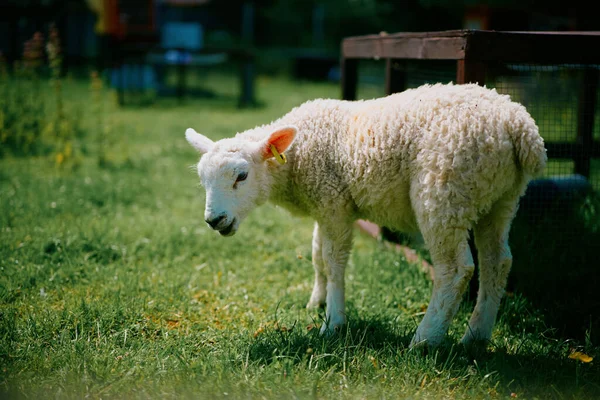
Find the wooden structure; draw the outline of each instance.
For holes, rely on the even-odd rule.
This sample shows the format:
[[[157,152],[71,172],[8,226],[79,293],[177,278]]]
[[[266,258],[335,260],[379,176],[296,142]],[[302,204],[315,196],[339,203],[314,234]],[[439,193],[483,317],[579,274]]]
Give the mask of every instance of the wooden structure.
[[[241,10],[241,45],[233,47],[208,47],[203,45],[199,31],[165,31],[167,24],[156,22],[164,8],[156,8],[157,5],[180,8],[190,11],[211,1],[209,0],[166,0],[158,2],[157,0],[110,0],[117,3],[121,14],[126,15],[127,24],[122,27],[122,35],[116,43],[116,62],[118,69],[128,65],[156,67],[163,70],[170,67],[176,67],[177,80],[175,90],[176,97],[181,101],[190,90],[187,84],[187,74],[192,69],[198,69],[226,63],[234,63],[239,71],[239,107],[255,106],[257,102],[255,98],[255,53],[253,45],[254,21],[254,8],[251,2],[244,3]],[[118,85],[118,94],[120,105],[125,103],[125,72],[120,74],[121,81]],[[167,22],[191,25],[182,22],[186,19],[180,16]],[[169,37],[180,45],[173,46],[164,41]]]
[[[121,44],[118,61],[119,68],[128,63],[134,64],[156,66],[170,66],[175,67],[177,72],[176,95],[181,102],[187,93],[187,73],[194,68],[201,68],[221,64],[225,62],[232,62],[237,65],[239,73],[239,89],[238,104],[240,108],[256,106],[254,83],[254,51],[241,48],[205,48],[192,52],[181,50],[176,50],[185,58],[171,63],[166,60],[166,50],[157,45],[137,42],[133,43],[125,42]],[[119,85],[118,92],[119,104],[125,104],[125,85]]]
[[[400,65],[407,60],[456,60],[456,84],[473,82],[485,85],[489,67],[498,63],[559,65],[572,64],[584,69],[583,80],[580,86],[578,110],[577,137],[575,142],[546,141],[549,158],[570,159],[575,162],[575,173],[590,177],[590,158],[600,158],[600,142],[594,140],[593,133],[595,113],[597,107],[600,55],[600,32],[510,32],[467,30],[413,33],[381,34],[346,38],[342,43],[341,54],[342,80],[342,98],[348,100],[356,99],[358,75],[358,64],[361,59],[380,59],[386,61],[386,81],[385,86],[387,95],[406,89],[406,77]]]
[[[557,177],[539,180],[537,185],[531,185],[521,203],[521,209],[535,209],[539,212],[544,210],[558,220],[569,219],[568,208],[554,201],[562,195],[577,198],[577,193],[586,193],[589,185],[600,191],[600,170],[592,159],[600,157],[600,126],[594,126],[599,108],[600,60],[600,32],[507,32],[472,30],[457,30],[438,32],[383,34],[346,38],[342,43],[341,54],[342,80],[342,99],[353,100],[357,97],[358,75],[360,60],[380,60],[385,63],[385,93],[390,94],[424,83],[422,77],[427,75],[426,83],[440,82],[473,83],[495,87],[500,92],[525,100],[524,104],[532,114],[536,113],[540,132],[544,138],[549,158],[556,162],[548,164],[547,172],[558,172]],[[368,234],[398,243],[399,234],[385,227],[378,228],[367,221],[359,221],[358,226]],[[468,296],[475,298],[477,291],[477,279],[472,279]],[[402,246],[395,246],[409,259],[410,250]],[[421,261],[421,266],[433,278],[432,268]],[[472,238],[470,244],[475,260],[477,253]],[[561,235],[570,234],[557,228]],[[517,264],[515,270],[526,269]]]

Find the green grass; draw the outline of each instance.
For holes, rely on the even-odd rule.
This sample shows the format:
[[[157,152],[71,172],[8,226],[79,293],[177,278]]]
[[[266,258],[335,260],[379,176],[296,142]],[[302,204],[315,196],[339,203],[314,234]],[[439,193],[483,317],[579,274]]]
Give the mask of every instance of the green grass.
[[[100,169],[91,148],[77,169],[63,172],[45,158],[4,158],[0,163],[0,396],[14,398],[507,398],[600,398],[599,346],[595,342],[559,336],[525,297],[517,293],[505,298],[492,342],[484,349],[463,349],[456,344],[464,330],[472,304],[465,303],[450,330],[448,341],[438,351],[410,351],[407,346],[427,304],[431,284],[419,269],[382,244],[359,233],[347,272],[348,328],[330,340],[317,335],[323,314],[304,309],[311,290],[313,273],[310,261],[312,222],[268,205],[254,211],[234,237],[225,239],[210,231],[203,221],[203,193],[192,167],[198,157],[184,140],[183,132],[190,126],[215,139],[270,121],[308,98],[339,96],[338,85],[292,83],[284,80],[261,78],[258,82],[258,94],[266,107],[253,110],[235,109],[235,85],[226,80],[210,80],[217,90],[225,87],[224,100],[190,100],[180,107],[165,99],[149,108],[131,108],[115,111],[108,117],[120,136],[111,155],[115,161]],[[573,347],[596,358],[591,364],[567,359]],[[87,97],[85,85],[72,82],[68,88],[74,99]]]

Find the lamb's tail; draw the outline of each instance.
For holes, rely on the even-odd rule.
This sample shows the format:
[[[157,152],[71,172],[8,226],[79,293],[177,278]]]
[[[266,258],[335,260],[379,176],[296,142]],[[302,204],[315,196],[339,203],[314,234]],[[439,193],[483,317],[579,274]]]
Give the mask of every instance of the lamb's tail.
[[[541,175],[546,165],[547,159],[546,151],[543,140],[539,133],[539,129],[534,120],[522,105],[514,103],[517,107],[512,110],[510,121],[510,127],[509,132],[515,151],[519,165],[524,174],[530,179]]]

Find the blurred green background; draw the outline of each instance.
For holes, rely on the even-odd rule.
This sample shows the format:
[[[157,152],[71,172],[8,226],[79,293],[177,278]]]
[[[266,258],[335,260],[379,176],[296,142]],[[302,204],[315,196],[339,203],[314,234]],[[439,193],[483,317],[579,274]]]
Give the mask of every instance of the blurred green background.
[[[15,398],[226,398],[600,398],[598,333],[600,329],[597,250],[600,242],[600,201],[596,191],[575,200],[556,197],[542,208],[535,197],[524,203],[510,234],[515,263],[492,341],[480,350],[456,347],[473,306],[473,292],[466,298],[442,348],[425,354],[408,350],[408,343],[428,304],[431,282],[419,266],[385,243],[358,232],[347,274],[349,326],[340,336],[329,340],[316,334],[324,315],[303,309],[311,290],[311,222],[269,204],[256,210],[232,239],[222,239],[203,222],[204,194],[193,168],[199,157],[183,139],[188,126],[216,140],[275,119],[310,98],[340,98],[339,48],[342,38],[352,35],[455,29],[539,30],[591,30],[600,25],[588,1],[432,1],[349,1],[85,0],[2,0],[0,8],[0,397]],[[575,141],[578,68],[529,66],[489,81],[526,105],[549,140]],[[384,95],[384,61],[361,61],[358,98],[367,99]],[[454,79],[453,66],[418,63],[411,67],[408,85]],[[572,173],[573,162],[552,160],[546,175]],[[426,249],[401,237],[395,239],[416,247],[420,261],[429,259]],[[592,159],[592,184],[599,189],[600,163]],[[595,139],[600,138],[600,113],[596,113]]]

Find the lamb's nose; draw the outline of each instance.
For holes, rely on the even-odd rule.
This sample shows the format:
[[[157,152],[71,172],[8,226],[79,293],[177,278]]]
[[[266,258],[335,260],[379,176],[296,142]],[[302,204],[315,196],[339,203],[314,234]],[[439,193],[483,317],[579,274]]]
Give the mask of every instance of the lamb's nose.
[[[226,216],[227,215],[223,214],[212,219],[208,218],[205,221],[214,229],[218,226],[220,222],[224,220]]]

